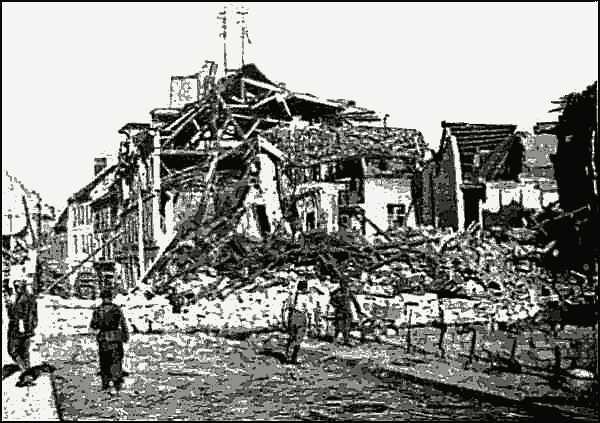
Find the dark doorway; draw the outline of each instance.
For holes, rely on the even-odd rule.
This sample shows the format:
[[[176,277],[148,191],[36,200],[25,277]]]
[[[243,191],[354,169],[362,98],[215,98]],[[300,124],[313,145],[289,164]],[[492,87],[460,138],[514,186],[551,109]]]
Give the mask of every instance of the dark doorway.
[[[479,221],[479,209],[480,205],[479,203],[480,197],[479,193],[475,190],[463,190],[464,206],[465,228],[469,226],[473,221]]]
[[[316,225],[316,220],[315,213],[313,212],[308,212],[306,216],[306,221],[307,231],[310,231],[315,229]]]
[[[262,236],[268,235],[271,231],[269,222],[266,211],[266,207],[263,205],[255,205],[255,211],[259,230]]]

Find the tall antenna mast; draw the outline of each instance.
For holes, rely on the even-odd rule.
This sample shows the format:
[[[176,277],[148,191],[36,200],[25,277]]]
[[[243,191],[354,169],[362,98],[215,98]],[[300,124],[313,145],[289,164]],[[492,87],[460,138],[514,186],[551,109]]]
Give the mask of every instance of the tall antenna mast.
[[[241,25],[241,66],[244,66],[245,62],[244,63],[245,47],[245,43],[247,36],[247,32],[246,21],[245,17],[248,13],[246,6],[240,6],[236,12],[240,17],[236,23]]]
[[[223,10],[219,12],[217,19],[221,21],[221,27],[222,31],[220,35],[223,39],[223,53],[224,75],[228,74],[227,73],[227,39],[226,41],[227,35],[227,5],[224,5]]]

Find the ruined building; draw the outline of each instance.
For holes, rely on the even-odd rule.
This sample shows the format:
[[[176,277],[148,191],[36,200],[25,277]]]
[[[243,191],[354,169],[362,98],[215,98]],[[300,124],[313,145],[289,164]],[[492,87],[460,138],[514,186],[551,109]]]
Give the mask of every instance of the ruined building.
[[[125,137],[121,145],[119,170],[122,198],[121,235],[115,256],[121,265],[123,285],[130,286],[145,276],[160,256],[185,234],[226,218],[228,227],[235,233],[260,239],[279,232],[290,234],[310,230],[336,231],[341,227],[370,236],[404,224],[416,224],[412,177],[423,156],[426,144],[418,131],[365,125],[379,120],[374,113],[344,100],[325,100],[307,93],[297,93],[271,81],[252,63],[216,82],[213,67],[197,76],[203,78],[186,101],[171,102],[171,108],[152,110],[152,123],[128,123],[120,131]],[[184,84],[176,81],[179,92]]]
[[[416,169],[421,165],[426,147],[422,136],[417,130],[348,125],[342,122],[338,125],[324,125],[280,131],[267,135],[288,154],[289,181],[284,192],[285,197],[290,201],[290,216],[298,231],[323,230],[329,232],[342,230],[358,232],[370,239],[389,230],[407,225],[416,226],[416,217],[414,175]]]
[[[492,181],[518,181],[522,168],[524,147],[520,136],[515,133],[516,125],[475,124],[442,122],[442,136],[439,149],[422,173],[422,223],[442,227],[451,227],[460,231],[474,222],[482,223],[482,205],[486,198],[486,183]]]

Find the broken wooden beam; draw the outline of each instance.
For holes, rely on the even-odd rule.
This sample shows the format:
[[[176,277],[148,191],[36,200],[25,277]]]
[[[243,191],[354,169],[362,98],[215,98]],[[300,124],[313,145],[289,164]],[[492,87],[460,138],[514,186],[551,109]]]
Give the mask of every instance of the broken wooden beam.
[[[241,79],[243,83],[247,84],[270,91],[280,92],[284,92],[283,91],[280,87],[270,84],[262,82],[257,81],[250,78],[245,77]]]
[[[176,149],[165,149],[167,150],[162,150],[160,153],[161,156],[198,156],[200,157],[205,156],[209,156],[210,154],[209,152],[203,151],[194,150]]]

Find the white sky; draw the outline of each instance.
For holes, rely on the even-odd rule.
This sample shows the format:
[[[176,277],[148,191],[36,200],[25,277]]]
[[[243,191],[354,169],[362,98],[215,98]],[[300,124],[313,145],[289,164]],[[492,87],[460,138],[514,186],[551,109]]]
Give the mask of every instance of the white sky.
[[[583,3],[482,3],[426,4],[362,3],[250,3],[248,16],[250,41],[246,62],[254,62],[271,80],[287,82],[288,88],[329,98],[347,98],[378,112],[390,114],[389,125],[420,129],[431,146],[438,146],[441,120],[480,123],[514,123],[531,132],[534,122],[555,119],[550,102],[569,92],[583,89],[598,78],[598,7],[596,2]],[[168,106],[170,75],[194,74],[207,58],[222,63],[222,47],[216,15],[221,3],[42,4],[2,3],[2,166],[53,205],[63,207],[68,196],[92,179],[93,157],[104,151],[116,152],[120,138],[117,130],[128,122],[150,122],[150,109]],[[231,48],[230,57],[239,55]]]

